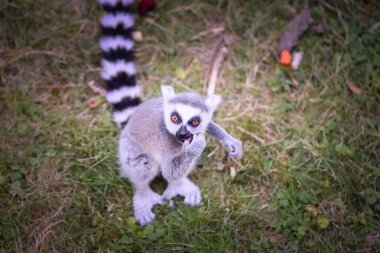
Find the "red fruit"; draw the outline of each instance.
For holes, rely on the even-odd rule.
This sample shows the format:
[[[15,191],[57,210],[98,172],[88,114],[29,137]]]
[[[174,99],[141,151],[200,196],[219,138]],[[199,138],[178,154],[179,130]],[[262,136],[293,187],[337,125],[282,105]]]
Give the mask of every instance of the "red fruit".
[[[141,0],[138,5],[138,11],[141,16],[144,15],[155,7],[156,3],[156,1],[154,0]]]

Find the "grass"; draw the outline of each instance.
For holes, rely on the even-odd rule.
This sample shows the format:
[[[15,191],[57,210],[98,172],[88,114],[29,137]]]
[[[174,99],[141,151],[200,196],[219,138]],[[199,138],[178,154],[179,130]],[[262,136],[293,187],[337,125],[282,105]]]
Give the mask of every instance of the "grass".
[[[315,23],[326,22],[329,31],[322,35],[307,33],[296,47],[305,54],[299,71],[280,67],[274,57],[277,43],[286,24],[305,4],[295,1],[160,1],[147,20],[137,19],[137,29],[144,34],[144,41],[137,45],[136,54],[145,98],[158,96],[160,83],[172,84],[179,90],[203,91],[203,75],[218,39],[211,29],[223,25],[230,52],[219,77],[217,91],[225,100],[214,118],[232,134],[244,141],[244,155],[241,161],[228,160],[218,142],[210,139],[198,168],[191,177],[201,187],[204,200],[199,208],[181,206],[173,210],[166,206],[154,208],[158,220],[143,228],[137,226],[133,218],[130,183],[119,177],[116,153],[118,131],[111,121],[110,108],[104,100],[89,89],[87,83],[93,80],[99,82],[98,18],[102,15],[99,6],[89,1],[81,1],[3,0],[0,9],[0,97],[0,133],[0,252],[306,252],[376,252],[380,245],[380,30],[377,16],[380,6],[376,1],[338,1],[328,4],[323,1],[308,1]],[[358,96],[348,89],[345,75],[363,92]],[[163,191],[165,183],[158,179],[152,186],[158,191]],[[264,144],[258,143],[248,135],[247,130],[265,140]],[[230,167],[238,168],[236,178],[231,178]]]

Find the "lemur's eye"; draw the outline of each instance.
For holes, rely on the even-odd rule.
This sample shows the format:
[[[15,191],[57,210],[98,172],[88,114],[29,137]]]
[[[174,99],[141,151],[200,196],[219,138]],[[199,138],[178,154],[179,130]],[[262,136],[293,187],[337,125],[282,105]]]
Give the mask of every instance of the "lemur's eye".
[[[198,126],[200,123],[200,118],[199,117],[195,117],[191,119],[188,123],[190,125],[194,127]]]
[[[175,123],[180,123],[181,121],[180,117],[175,113],[172,113],[171,116],[171,121]]]
[[[191,124],[194,126],[200,125],[198,124],[200,123],[199,120],[195,120],[197,119],[193,120],[192,119]]]
[[[176,115],[172,115],[171,118],[172,121],[176,123],[177,121],[178,123],[179,119]]]

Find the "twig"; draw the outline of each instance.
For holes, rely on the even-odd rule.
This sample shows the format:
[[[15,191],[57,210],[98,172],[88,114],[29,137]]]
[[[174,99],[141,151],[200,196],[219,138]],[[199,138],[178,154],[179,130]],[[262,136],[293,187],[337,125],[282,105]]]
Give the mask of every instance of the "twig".
[[[82,86],[69,82],[71,83],[63,84],[46,85],[43,85],[39,86],[40,88],[53,89],[58,89],[75,88],[82,88]]]
[[[251,137],[251,138],[255,140],[261,144],[265,144],[265,140],[264,140],[256,135],[250,132],[239,126],[237,126],[238,130],[239,130],[244,133]]]
[[[95,82],[96,81],[91,80],[93,81],[88,82],[88,86],[94,93],[98,94],[103,97],[106,95],[106,90],[103,88],[98,86]]]
[[[199,14],[200,13],[200,9],[204,7],[204,6],[202,3],[202,1],[198,1],[194,4],[184,5],[178,6],[180,7],[175,7],[172,9],[167,11],[165,14],[169,16],[174,14],[172,13],[174,13],[177,15],[182,12],[191,12],[195,14]]]
[[[209,158],[213,156],[219,149],[219,146],[215,146],[217,147],[211,152],[207,155],[207,158]]]
[[[223,26],[218,26],[211,28],[201,32],[191,37],[192,40],[196,40],[204,36],[206,36],[210,34],[211,32],[214,35],[218,35],[224,32],[225,31],[225,27]]]
[[[83,116],[85,114],[91,110],[91,108],[87,107],[89,108],[87,108],[74,117],[76,120],[80,120]]]
[[[40,55],[42,55],[52,57],[56,57],[61,59],[65,59],[69,58],[74,59],[75,57],[68,55],[63,54],[52,51],[32,50],[33,51],[17,50],[11,50],[5,49],[7,50],[0,50],[0,55],[5,53],[9,53],[15,56],[12,58],[7,62],[3,65],[10,65],[18,61],[23,58],[31,56]]]
[[[154,26],[161,30],[167,34],[171,35],[169,36],[174,36],[174,33],[166,28],[162,26],[153,20],[154,19],[149,18],[145,18],[143,22]]]
[[[284,50],[286,50],[290,52],[291,50],[298,41],[305,31],[307,30],[311,23],[311,13],[309,9],[304,9],[288,23],[286,28],[285,31],[281,37],[279,44],[277,48],[277,53],[279,54]]]
[[[50,224],[44,228],[42,232],[37,236],[37,239],[35,243],[35,249],[37,249],[44,243],[46,238],[49,234],[53,232],[52,227],[53,227],[63,222],[63,220],[60,220],[54,223]]]
[[[376,32],[374,31],[380,28],[380,22],[378,22],[376,23],[369,28],[370,33],[371,32]]]
[[[242,163],[238,160],[232,157],[227,158],[229,159],[233,162],[239,167],[237,168],[242,168],[243,167]]]
[[[217,77],[223,62],[228,52],[225,41],[223,37],[220,37],[216,48],[213,54],[212,60],[210,65],[207,70],[206,73],[204,81],[205,85],[207,82],[207,96],[211,95],[215,93]]]
[[[331,5],[323,0],[317,0],[320,4],[326,7],[326,8],[331,10],[331,11],[335,12],[339,15],[340,14],[346,18],[351,18],[348,15],[339,9]]]
[[[229,117],[221,119],[221,122],[224,122],[234,120],[243,116],[248,112],[255,109],[255,107],[256,103],[253,107],[254,108],[249,107],[249,106],[243,111],[236,116]]]
[[[251,82],[255,82],[259,68],[260,66],[257,64],[256,63],[253,69],[252,79]]]
[[[64,54],[53,51],[43,50],[28,50],[30,51],[24,50],[16,50],[2,49],[1,51],[0,49],[0,54],[7,53],[9,53],[17,55],[20,57],[22,57],[32,55],[44,55],[53,56],[61,58],[66,58],[70,56]]]

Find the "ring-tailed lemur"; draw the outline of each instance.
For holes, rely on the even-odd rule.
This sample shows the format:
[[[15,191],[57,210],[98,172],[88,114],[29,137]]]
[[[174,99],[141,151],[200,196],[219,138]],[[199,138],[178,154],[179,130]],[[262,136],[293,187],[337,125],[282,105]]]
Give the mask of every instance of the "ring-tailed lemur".
[[[201,202],[201,196],[199,188],[187,178],[193,167],[196,160],[201,154],[205,147],[205,133],[207,132],[220,141],[226,149],[229,156],[240,158],[242,154],[242,146],[240,141],[229,135],[226,131],[211,120],[214,111],[221,100],[219,96],[213,95],[205,99],[195,94],[189,93],[183,93],[175,94],[172,86],[162,86],[161,89],[163,97],[148,100],[140,104],[140,88],[136,83],[136,70],[133,60],[133,49],[132,30],[134,22],[132,11],[133,0],[98,0],[106,13],[101,20],[102,34],[100,45],[103,54],[102,67],[102,76],[107,86],[107,92],[106,99],[114,106],[113,118],[120,129],[119,151],[120,175],[128,178],[134,188],[133,204],[136,221],[141,225],[145,225],[152,221],[155,216],[152,211],[153,206],[178,195],[184,196],[184,203],[193,207]],[[168,185],[162,196],[152,191],[149,184],[160,172],[167,181]]]

